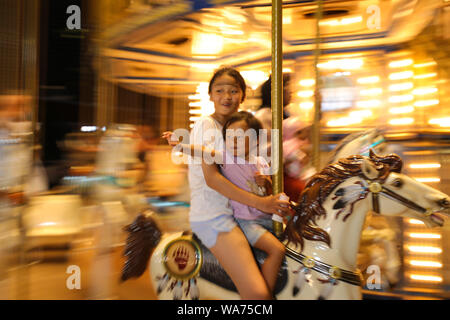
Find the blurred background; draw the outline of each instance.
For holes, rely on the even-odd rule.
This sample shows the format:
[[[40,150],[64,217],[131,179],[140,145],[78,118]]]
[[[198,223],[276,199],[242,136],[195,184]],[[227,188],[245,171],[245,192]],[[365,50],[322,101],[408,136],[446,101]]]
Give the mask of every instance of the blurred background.
[[[156,299],[147,271],[140,279],[118,282],[124,260],[122,254],[126,237],[123,229],[145,207],[154,210],[165,231],[188,229],[189,193],[185,166],[171,162],[171,149],[160,136],[162,132],[181,128],[190,129],[198,118],[215,110],[208,97],[208,83],[214,70],[223,65],[237,67],[248,84],[247,98],[241,108],[256,113],[262,104],[262,86],[271,73],[271,1],[181,0],[0,0],[0,299]],[[414,0],[312,1],[283,1],[283,72],[290,75],[285,87],[291,93],[286,113],[313,125],[315,110],[320,110],[320,164],[325,165],[329,153],[349,134],[373,128],[382,129],[390,150],[403,156],[406,174],[450,195],[450,43],[450,0]],[[450,297],[450,229],[448,220],[443,228],[429,230],[418,220],[372,217],[369,230],[384,230],[395,247],[387,246],[372,233],[364,233],[361,244],[360,263],[362,270],[372,264],[391,265],[395,275],[383,271],[383,287],[364,291],[366,298],[395,299],[445,299]],[[79,288],[68,289],[69,266],[79,266],[81,279]]]

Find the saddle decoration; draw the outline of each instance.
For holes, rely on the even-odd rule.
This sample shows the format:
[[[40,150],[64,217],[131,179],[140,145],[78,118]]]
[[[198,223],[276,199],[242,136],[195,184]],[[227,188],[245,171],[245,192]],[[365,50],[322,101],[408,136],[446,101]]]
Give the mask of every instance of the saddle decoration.
[[[163,275],[157,277],[157,291],[159,295],[168,285],[168,290],[172,292],[174,300],[180,300],[183,296],[183,288],[185,297],[191,296],[189,297],[194,300],[199,300],[199,291],[196,278],[198,277],[201,267],[203,259],[200,247],[190,236],[182,236],[167,244],[163,252],[163,263],[166,273]]]

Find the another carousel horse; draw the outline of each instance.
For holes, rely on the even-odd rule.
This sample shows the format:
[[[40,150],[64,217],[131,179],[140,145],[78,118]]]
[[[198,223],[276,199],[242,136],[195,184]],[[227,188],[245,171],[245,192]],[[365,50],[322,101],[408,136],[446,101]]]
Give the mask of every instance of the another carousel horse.
[[[450,197],[439,191],[401,174],[402,160],[397,154],[380,157],[371,152],[370,157],[355,155],[328,166],[310,179],[300,197],[300,203],[294,207],[295,214],[288,224],[285,232],[286,258],[280,270],[278,282],[274,293],[278,299],[361,299],[362,274],[357,270],[357,256],[362,228],[368,211],[372,210],[387,216],[402,216],[420,220],[430,227],[443,225],[444,221],[436,212],[450,214]],[[127,260],[123,270],[122,281],[143,275],[150,259],[151,280],[160,299],[240,299],[235,286],[209,250],[205,248],[197,238],[189,233],[162,234],[150,213],[141,215],[126,229],[129,233],[125,253]],[[255,249],[255,257],[260,264],[263,260],[265,254]]]
[[[327,164],[336,163],[340,158],[345,158],[351,155],[359,155],[368,156],[371,149],[377,154],[387,154],[387,146],[385,138],[380,130],[376,129],[376,128],[350,134],[340,141],[338,144],[331,152],[328,159]]]

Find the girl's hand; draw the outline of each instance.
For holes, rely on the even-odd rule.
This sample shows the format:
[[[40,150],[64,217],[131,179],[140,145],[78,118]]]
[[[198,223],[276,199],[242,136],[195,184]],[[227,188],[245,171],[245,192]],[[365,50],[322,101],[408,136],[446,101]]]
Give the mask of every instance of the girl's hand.
[[[162,134],[162,138],[166,139],[167,140],[169,145],[171,146],[175,146],[179,144],[179,142],[174,135],[174,133],[170,131],[167,131]]]
[[[279,199],[281,194],[276,194],[278,195],[273,195],[262,197],[260,197],[256,207],[258,209],[269,214],[276,214],[282,217],[284,217],[292,214],[289,201]]]

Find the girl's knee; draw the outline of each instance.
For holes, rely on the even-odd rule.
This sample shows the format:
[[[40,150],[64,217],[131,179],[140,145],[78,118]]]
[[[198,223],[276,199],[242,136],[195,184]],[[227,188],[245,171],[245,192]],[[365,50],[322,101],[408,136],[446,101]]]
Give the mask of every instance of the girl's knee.
[[[286,250],[285,246],[280,242],[277,242],[276,244],[275,242],[272,248],[269,253],[269,254],[282,258],[285,256]]]

